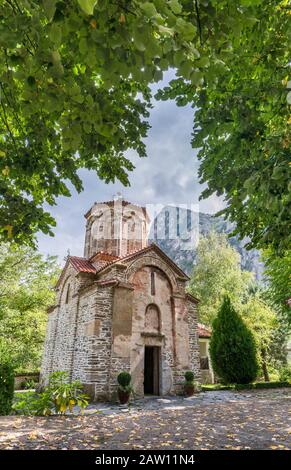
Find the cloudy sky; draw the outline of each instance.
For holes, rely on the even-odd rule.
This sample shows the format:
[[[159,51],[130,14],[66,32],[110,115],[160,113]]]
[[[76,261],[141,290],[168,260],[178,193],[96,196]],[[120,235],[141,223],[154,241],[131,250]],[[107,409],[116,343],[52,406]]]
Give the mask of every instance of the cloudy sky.
[[[79,172],[85,188],[81,195],[72,189],[72,198],[59,198],[55,207],[48,209],[56,219],[57,225],[54,231],[55,237],[39,235],[38,239],[40,251],[46,254],[58,255],[61,262],[69,249],[72,255],[83,256],[85,225],[84,213],[90,208],[95,201],[104,201],[109,200],[120,191],[125,200],[144,205],[149,204],[198,204],[198,199],[203,187],[199,184],[197,175],[198,163],[195,152],[191,147],[190,143],[193,124],[193,110],[189,107],[177,107],[174,101],[164,102],[154,102],[150,120],[151,128],[146,142],[148,158],[140,158],[133,152],[128,151],[127,156],[132,160],[136,167],[130,175],[131,186],[125,189],[120,183],[112,184],[106,184],[97,178],[96,173],[85,170]],[[207,200],[199,203],[199,211],[209,213],[214,213],[222,208],[223,201],[214,196]],[[168,74],[165,78],[163,84],[167,84],[172,75]]]

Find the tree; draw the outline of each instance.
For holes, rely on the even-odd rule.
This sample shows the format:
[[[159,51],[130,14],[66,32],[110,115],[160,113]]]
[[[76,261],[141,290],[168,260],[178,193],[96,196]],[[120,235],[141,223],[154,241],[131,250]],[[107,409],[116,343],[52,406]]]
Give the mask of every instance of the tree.
[[[255,338],[258,360],[259,364],[262,368],[265,381],[269,381],[268,364],[270,362],[272,338],[279,325],[276,313],[262,298],[263,294],[258,292],[257,294],[250,296],[246,303],[242,304],[240,312],[243,319]]]
[[[40,365],[47,318],[46,308],[54,302],[54,293],[52,289],[59,272],[59,268],[54,257],[44,257],[30,248],[22,248],[11,245],[3,244],[0,247],[0,334],[2,347],[6,349],[17,369],[37,369]]]
[[[213,0],[205,1],[171,0],[133,1],[93,0],[3,0],[0,6],[0,93],[0,235],[4,240],[11,239],[19,243],[32,243],[38,230],[51,234],[55,221],[43,208],[44,203],[54,205],[57,196],[69,196],[68,181],[80,192],[83,186],[77,171],[81,168],[95,170],[100,178],[107,182],[119,179],[123,184],[129,185],[128,173],[134,166],[123,154],[127,149],[134,148],[140,156],[145,156],[144,138],[148,128],[147,117],[151,106],[149,84],[159,81],[168,67],[174,67],[191,93],[199,92],[204,76],[209,84],[225,83],[224,76],[232,77],[228,67],[240,63],[247,47],[252,55],[262,54],[266,63],[264,44],[252,28],[260,20],[261,30],[260,37],[277,44],[284,44],[284,15],[282,25],[271,29],[265,20],[266,12],[279,2],[269,2],[241,0]],[[204,167],[203,173],[209,182],[209,192],[214,188],[211,176]],[[273,30],[281,32],[282,38],[274,37]],[[218,177],[216,190],[223,187]],[[217,104],[215,93],[211,98]]]
[[[267,293],[269,298],[280,310],[285,317],[290,327],[291,323],[290,306],[287,302],[291,295],[290,285],[291,273],[291,251],[287,250],[279,257],[271,250],[266,250],[263,254],[263,260],[266,266],[264,273],[265,279],[268,286]]]
[[[224,37],[224,43],[219,50],[213,50],[213,37],[209,29],[209,13],[216,22],[216,13],[205,3],[200,1],[200,22],[203,26],[201,36],[204,50],[208,50],[209,56],[207,72],[203,70],[199,77],[199,86],[195,88],[181,77],[175,80],[157,96],[163,99],[176,98],[178,105],[192,104],[195,109],[195,119],[192,144],[194,148],[199,149],[198,157],[201,163],[199,171],[201,183],[207,183],[207,187],[202,194],[202,198],[206,198],[213,194],[224,195],[227,204],[222,213],[236,224],[235,233],[251,238],[247,246],[259,248],[271,248],[279,255],[290,248],[290,216],[291,212],[290,171],[290,90],[288,90],[288,75],[290,71],[290,53],[288,49],[290,28],[289,24],[290,6],[287,0],[268,1],[258,0],[246,0],[241,3],[250,6],[253,14],[248,20],[248,27],[242,27],[240,23],[229,23],[221,32]],[[230,29],[236,38],[229,42]],[[211,73],[214,63],[216,63],[215,73]],[[212,61],[215,54],[216,62]]]
[[[236,383],[243,384],[252,382],[257,377],[258,368],[255,341],[251,332],[247,327],[240,316],[233,307],[229,298],[225,297],[217,315],[213,323],[212,334],[210,344],[210,353],[213,369],[221,380],[226,383]]]
[[[199,308],[199,316],[201,321],[210,326],[217,314],[220,305],[224,296],[227,294],[236,305],[240,305],[240,300],[247,290],[249,285],[252,280],[252,275],[250,272],[242,271],[240,267],[240,256],[235,249],[230,246],[225,235],[212,232],[205,237],[201,237],[197,249],[196,263],[194,265],[189,286],[189,292],[200,299]]]

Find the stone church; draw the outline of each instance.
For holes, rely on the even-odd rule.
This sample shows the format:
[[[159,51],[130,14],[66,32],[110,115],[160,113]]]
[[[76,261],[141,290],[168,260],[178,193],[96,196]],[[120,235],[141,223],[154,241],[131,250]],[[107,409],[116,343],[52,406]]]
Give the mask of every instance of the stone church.
[[[197,299],[184,291],[189,277],[155,244],[148,244],[147,239],[149,218],[146,209],[121,199],[96,204],[85,214],[86,226],[84,257],[68,256],[67,260],[56,286],[56,304],[48,309],[48,321],[41,376],[44,383],[51,372],[58,370],[68,371],[71,379],[79,379],[87,392],[93,400],[111,399],[116,392],[118,372],[129,371],[132,375],[132,385],[137,396],[177,394],[182,392],[185,371],[193,370],[196,381],[200,382],[200,363],[198,337]]]

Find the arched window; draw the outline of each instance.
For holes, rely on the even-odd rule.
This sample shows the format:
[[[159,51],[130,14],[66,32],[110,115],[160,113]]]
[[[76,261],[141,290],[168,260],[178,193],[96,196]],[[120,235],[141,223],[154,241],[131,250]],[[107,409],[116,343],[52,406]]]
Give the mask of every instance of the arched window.
[[[158,307],[155,304],[151,304],[147,306],[145,314],[145,330],[146,332],[155,333],[160,333],[160,312]]]
[[[65,303],[68,304],[71,298],[71,287],[69,283],[67,287],[66,296]]]

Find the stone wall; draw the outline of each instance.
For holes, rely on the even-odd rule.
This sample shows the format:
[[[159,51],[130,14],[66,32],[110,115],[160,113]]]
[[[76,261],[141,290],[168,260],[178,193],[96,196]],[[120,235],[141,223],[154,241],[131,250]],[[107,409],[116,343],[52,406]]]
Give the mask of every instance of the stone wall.
[[[145,346],[159,346],[161,349],[161,365],[160,369],[161,379],[160,387],[161,394],[165,394],[173,392],[173,384],[172,369],[174,361],[173,354],[173,335],[172,314],[171,295],[172,289],[168,279],[163,272],[155,267],[145,266],[137,270],[131,277],[130,280],[134,288],[133,305],[132,332],[130,348],[131,348],[130,362],[133,379],[133,384],[136,394],[143,396],[144,367],[144,350]],[[149,305],[156,305],[160,313],[160,320],[159,333],[154,328],[152,334],[145,330],[145,313]],[[155,278],[155,293],[151,293],[151,274],[153,271]]]
[[[132,372],[134,391],[141,397],[144,392],[144,360],[145,346],[158,346],[160,350],[160,395],[182,393],[185,370],[193,370],[196,381],[200,381],[200,368],[198,338],[197,311],[197,304],[185,294],[185,281],[162,259],[155,253],[148,253],[122,263],[117,263],[102,272],[97,278],[93,275],[77,274],[71,265],[67,267],[58,286],[56,306],[49,311],[48,318],[47,331],[41,375],[46,381],[50,372],[57,370],[68,371],[71,379],[78,379],[84,384],[86,392],[96,401],[114,397],[117,389],[117,374],[125,370]]]
[[[197,304],[192,300],[188,299],[187,303],[188,313],[189,336],[190,356],[191,369],[194,373],[195,377],[195,381],[199,383],[201,382],[200,359],[199,346],[198,323],[198,313]]]

